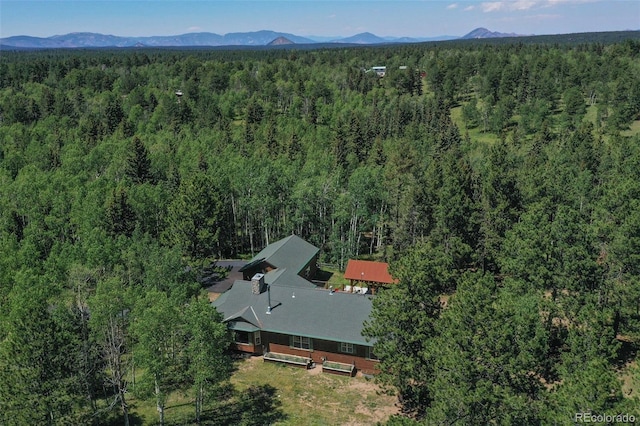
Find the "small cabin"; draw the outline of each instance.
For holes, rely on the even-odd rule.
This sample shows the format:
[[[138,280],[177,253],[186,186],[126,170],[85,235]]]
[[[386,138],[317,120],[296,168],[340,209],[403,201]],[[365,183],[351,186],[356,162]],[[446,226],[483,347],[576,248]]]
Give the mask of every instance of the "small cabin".
[[[384,77],[386,73],[386,66],[375,66],[371,69],[380,77]]]

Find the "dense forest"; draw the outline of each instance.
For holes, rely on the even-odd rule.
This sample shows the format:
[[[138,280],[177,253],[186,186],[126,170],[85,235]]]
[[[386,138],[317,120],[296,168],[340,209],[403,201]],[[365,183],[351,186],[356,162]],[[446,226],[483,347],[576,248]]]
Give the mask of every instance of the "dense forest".
[[[209,306],[198,280],[215,259],[252,255],[271,242],[293,233],[321,248],[322,261],[343,268],[350,257],[388,260],[400,284],[376,297],[366,335],[375,339],[381,371],[376,380],[397,394],[405,415],[391,418],[389,424],[573,424],[575,413],[638,414],[637,359],[640,325],[640,40],[631,38],[614,42],[526,43],[517,40],[301,50],[124,50],[5,52],[0,57],[0,424],[128,424],[130,394],[155,400],[162,424],[167,393],[177,390],[191,393],[194,406],[193,424],[209,421],[200,417],[214,402],[230,372],[225,349],[230,339],[218,313]],[[375,66],[387,66],[384,78],[370,70]]]

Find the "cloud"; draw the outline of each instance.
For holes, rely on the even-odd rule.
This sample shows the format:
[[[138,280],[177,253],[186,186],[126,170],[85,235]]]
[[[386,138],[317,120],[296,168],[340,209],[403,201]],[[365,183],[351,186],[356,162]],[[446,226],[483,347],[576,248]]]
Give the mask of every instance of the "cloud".
[[[463,10],[466,11],[471,11],[475,9],[475,6],[471,5],[467,7]]]
[[[562,4],[575,4],[592,3],[599,2],[603,0],[545,0],[545,1],[541,3],[545,3],[549,6],[557,5]]]
[[[447,9],[456,9],[458,8],[458,4],[457,3],[453,3],[449,5],[448,4]]]
[[[195,31],[201,31],[202,29],[201,27],[197,26],[192,26],[188,28],[188,31],[192,32]]]
[[[484,2],[480,4],[480,8],[486,13],[495,12],[505,12],[522,11],[541,8],[548,8],[566,4],[577,4],[597,2],[601,0],[503,0],[499,1]]]
[[[532,15],[528,17],[529,19],[538,20],[553,20],[562,19],[563,17],[562,15],[556,14],[538,14],[536,15]]]
[[[530,0],[520,0],[513,3],[513,7],[517,10],[526,10],[530,9],[535,6],[538,2]]]
[[[485,13],[503,11],[517,11],[528,10],[534,7],[539,6],[543,2],[532,0],[517,0],[515,1],[505,1],[485,2],[480,5],[482,9]]]
[[[486,2],[481,4],[481,8],[485,13],[499,11],[504,9],[505,4],[502,2]]]

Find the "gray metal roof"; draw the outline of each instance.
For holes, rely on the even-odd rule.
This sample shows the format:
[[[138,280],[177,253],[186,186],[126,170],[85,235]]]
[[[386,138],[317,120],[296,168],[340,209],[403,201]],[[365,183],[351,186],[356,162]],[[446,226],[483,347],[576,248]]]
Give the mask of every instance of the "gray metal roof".
[[[265,274],[265,283],[272,285],[292,287],[303,288],[316,288],[318,286],[300,276],[294,271],[287,268],[279,268],[274,270],[270,271]]]
[[[310,288],[314,288],[317,286],[309,281],[298,275],[303,269],[318,253],[319,249],[306,241],[294,235],[285,238],[271,244],[266,247],[254,257],[243,269],[248,269],[252,266],[260,263],[264,261],[276,268],[270,271],[265,274],[265,283],[272,285],[278,285],[291,287]]]
[[[253,258],[250,263],[252,263],[256,260],[263,259],[270,264],[278,268],[286,268],[298,274],[314,256],[319,252],[319,248],[294,235],[285,238],[268,245]]]
[[[230,327],[250,331],[257,327],[262,330],[290,335],[296,335],[333,341],[372,346],[361,334],[363,324],[369,317],[372,307],[372,296],[337,292],[331,293],[327,290],[288,287],[278,285],[270,286],[271,314],[267,314],[269,296],[267,291],[258,295],[252,294],[250,282],[239,280],[223,296],[212,303],[220,311]]]

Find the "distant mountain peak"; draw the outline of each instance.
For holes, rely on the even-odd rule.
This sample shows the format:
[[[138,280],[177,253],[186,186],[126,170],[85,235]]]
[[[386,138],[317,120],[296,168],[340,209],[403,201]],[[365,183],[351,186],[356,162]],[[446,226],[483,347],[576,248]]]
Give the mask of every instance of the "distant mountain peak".
[[[333,41],[336,42],[341,43],[364,44],[373,44],[384,43],[388,42],[388,41],[369,32],[364,32],[348,37]]]
[[[514,37],[518,37],[522,35],[513,33],[506,33],[494,32],[487,29],[483,27],[479,27],[460,38],[465,39],[478,39],[495,38]]]
[[[266,45],[270,46],[285,45],[295,44],[294,42],[283,36],[280,36],[273,40]]]

